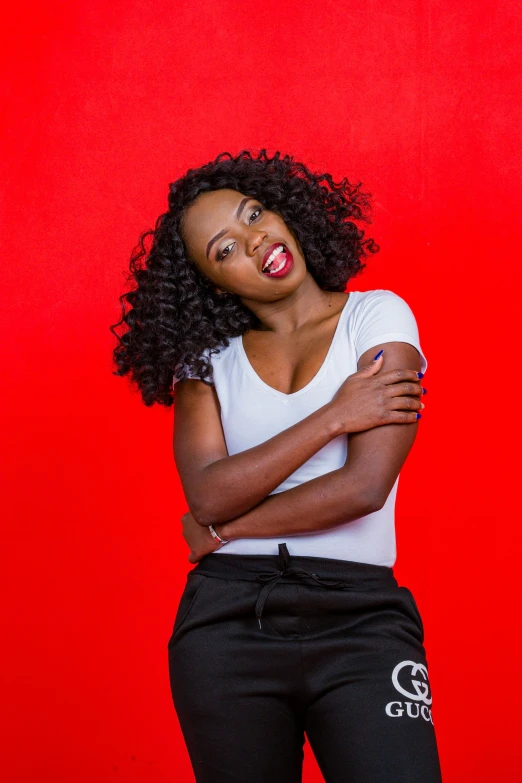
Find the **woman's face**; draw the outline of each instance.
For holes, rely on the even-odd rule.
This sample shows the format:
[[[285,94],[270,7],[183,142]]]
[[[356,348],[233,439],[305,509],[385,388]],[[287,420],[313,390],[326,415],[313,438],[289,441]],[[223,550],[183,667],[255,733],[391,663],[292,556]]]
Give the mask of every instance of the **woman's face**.
[[[215,285],[218,292],[229,292],[239,295],[248,305],[248,300],[255,302],[272,302],[291,294],[300,286],[307,274],[306,264],[299,245],[289,228],[278,214],[266,210],[258,200],[231,189],[222,189],[202,194],[185,212],[182,224],[182,236],[187,252],[196,265]]]

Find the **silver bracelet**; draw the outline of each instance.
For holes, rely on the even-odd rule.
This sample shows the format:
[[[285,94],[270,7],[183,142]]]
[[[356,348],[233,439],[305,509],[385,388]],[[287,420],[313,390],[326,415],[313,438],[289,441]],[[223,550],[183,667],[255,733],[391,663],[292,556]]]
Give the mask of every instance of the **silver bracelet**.
[[[211,534],[219,543],[223,544],[228,543],[229,540],[224,539],[220,537],[218,533],[215,530],[212,524],[208,525]]]

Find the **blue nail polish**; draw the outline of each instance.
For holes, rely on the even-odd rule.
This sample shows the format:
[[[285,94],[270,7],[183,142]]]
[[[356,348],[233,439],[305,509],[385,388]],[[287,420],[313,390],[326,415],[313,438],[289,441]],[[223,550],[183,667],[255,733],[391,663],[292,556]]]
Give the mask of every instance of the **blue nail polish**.
[[[383,348],[374,358],[373,361],[375,361],[383,354],[384,350]]]
[[[426,394],[427,393],[427,389],[423,387],[421,387],[423,392],[423,394]]]
[[[418,418],[419,420],[422,416],[422,414],[418,413],[416,415],[417,420]]]
[[[422,372],[417,372],[418,379],[420,379],[424,377],[424,373]]]

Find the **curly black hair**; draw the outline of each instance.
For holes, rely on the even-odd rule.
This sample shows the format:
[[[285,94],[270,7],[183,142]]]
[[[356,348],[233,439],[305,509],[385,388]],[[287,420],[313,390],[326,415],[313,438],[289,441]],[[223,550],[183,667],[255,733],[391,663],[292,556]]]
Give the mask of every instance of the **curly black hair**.
[[[348,282],[366,266],[361,260],[367,253],[376,253],[379,249],[372,239],[364,239],[364,233],[352,220],[369,221],[369,195],[360,191],[361,183],[352,186],[346,178],[336,184],[329,173],[314,173],[290,156],[275,152],[271,158],[263,148],[256,154],[244,149],[236,157],[225,151],[212,161],[187,173],[170,185],[167,212],[159,217],[153,230],[144,232],[132,254],[127,281],[133,288],[120,296],[121,320],[109,328],[119,340],[112,355],[118,369],[112,374],[120,376],[128,374],[138,387],[145,405],[150,406],[156,402],[169,407],[174,402],[173,374],[180,380],[193,373],[207,382],[213,381],[210,355],[229,345],[229,338],[239,336],[256,325],[256,318],[235,294],[217,294],[212,283],[196,266],[187,253],[180,232],[184,210],[205,192],[229,188],[259,200],[265,208],[281,216],[300,244],[308,269],[320,288],[327,291],[344,291]],[[117,331],[121,326],[126,330],[120,336]]]

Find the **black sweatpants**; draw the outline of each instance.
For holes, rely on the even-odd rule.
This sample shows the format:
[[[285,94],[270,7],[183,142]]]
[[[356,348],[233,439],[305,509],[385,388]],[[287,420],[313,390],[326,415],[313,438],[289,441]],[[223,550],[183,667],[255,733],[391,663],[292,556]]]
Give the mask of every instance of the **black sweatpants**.
[[[279,556],[208,554],[189,573],[168,646],[172,695],[197,783],[299,783],[301,776],[305,732],[327,783],[440,783],[441,778],[431,711],[431,699],[420,615],[410,590],[398,586],[390,568],[340,560],[289,555],[286,543],[279,545]]]

